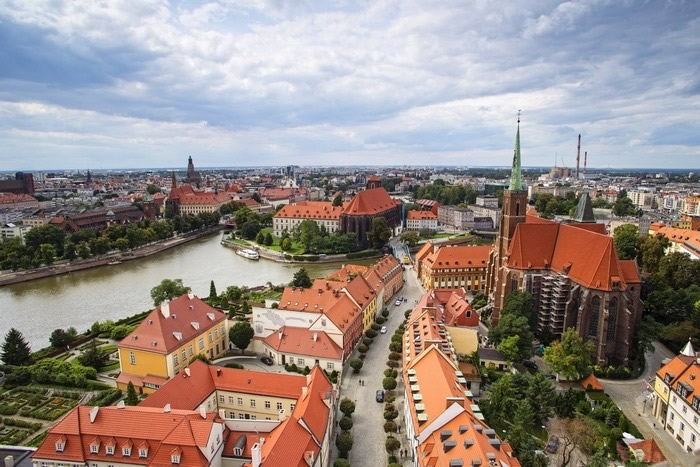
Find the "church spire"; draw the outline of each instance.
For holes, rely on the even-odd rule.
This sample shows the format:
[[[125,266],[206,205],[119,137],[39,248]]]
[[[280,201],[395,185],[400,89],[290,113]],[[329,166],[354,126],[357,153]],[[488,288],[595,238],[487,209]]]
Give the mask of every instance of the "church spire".
[[[171,190],[174,190],[177,186],[176,177],[174,171],[172,172],[171,183]]]
[[[521,164],[520,141],[519,125],[520,121],[520,109],[518,112],[517,128],[513,161],[512,168],[509,190],[522,190]]]

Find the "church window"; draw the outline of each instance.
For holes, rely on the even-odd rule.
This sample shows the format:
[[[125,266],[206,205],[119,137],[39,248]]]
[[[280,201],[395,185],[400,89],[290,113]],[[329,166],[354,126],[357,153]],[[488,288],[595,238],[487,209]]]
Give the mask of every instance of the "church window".
[[[610,340],[614,339],[615,337],[616,326],[617,310],[618,307],[617,298],[612,298],[609,303],[609,312],[607,334],[607,339]]]
[[[589,337],[597,337],[598,331],[598,324],[600,312],[600,297],[594,296],[592,299],[591,312],[589,322],[589,326],[588,333]]]
[[[514,291],[518,290],[518,279],[516,275],[512,275],[511,278],[511,292]]]

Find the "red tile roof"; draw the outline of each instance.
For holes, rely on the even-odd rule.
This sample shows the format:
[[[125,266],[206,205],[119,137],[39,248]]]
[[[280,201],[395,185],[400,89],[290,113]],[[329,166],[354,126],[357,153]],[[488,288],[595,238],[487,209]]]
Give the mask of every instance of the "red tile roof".
[[[463,288],[455,289],[433,289],[427,292],[422,296],[413,312],[427,308],[435,308],[439,313],[439,317],[448,326],[479,326],[479,315],[466,300],[465,296],[465,292]]]
[[[640,451],[644,455],[637,459],[647,464],[657,464],[665,461],[666,459],[654,439],[646,439],[640,441],[628,443],[629,448],[634,451]]]
[[[581,386],[585,389],[589,389],[597,391],[603,391],[604,387],[603,386],[593,373],[591,373],[585,378],[580,381]]]
[[[344,214],[351,215],[370,215],[382,213],[397,206],[401,202],[391,198],[385,189],[381,187],[362,191],[357,193],[344,210]]]
[[[347,282],[355,276],[362,274],[366,274],[370,268],[368,266],[360,265],[348,264],[333,272],[328,274],[325,278],[327,280],[332,280],[342,282]]]
[[[339,220],[342,210],[342,206],[333,206],[332,202],[312,201],[305,201],[303,202],[287,204],[274,215],[275,218],[312,219]]]
[[[119,347],[132,349],[136,349],[164,354],[170,353],[198,335],[205,334],[210,329],[224,322],[227,318],[226,314],[212,307],[197,297],[191,294],[185,294],[168,303],[164,303],[152,310],[150,314],[141,322],[137,328],[119,343]]]
[[[480,268],[487,268],[488,259],[492,246],[442,246],[433,253],[427,256],[424,261],[424,265],[429,267],[434,272],[439,272],[444,269],[463,268],[477,267]]]
[[[437,220],[437,216],[430,211],[409,211],[408,214],[407,219],[412,220]]]
[[[263,340],[265,344],[278,352],[288,354],[299,354],[322,358],[341,360],[343,356],[343,351],[324,331],[312,331],[306,328],[284,326],[271,334]]]

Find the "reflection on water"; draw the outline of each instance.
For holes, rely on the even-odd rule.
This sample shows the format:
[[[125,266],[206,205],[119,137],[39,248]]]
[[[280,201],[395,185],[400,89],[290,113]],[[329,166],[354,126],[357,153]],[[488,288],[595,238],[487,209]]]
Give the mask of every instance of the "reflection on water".
[[[220,245],[221,234],[217,234],[148,257],[127,262],[24,283],[0,287],[0,340],[10,327],[16,327],[22,332],[35,350],[48,344],[48,337],[53,329],[73,326],[83,333],[94,321],[115,320],[151,308],[150,289],[165,278],[181,278],[198,296],[208,296],[210,280],[214,279],[218,292],[230,285],[257,286],[270,282],[274,284],[288,283],[299,266],[262,260],[252,261],[241,257],[232,250]],[[310,264],[305,266],[312,277],[321,276],[337,268],[338,264]]]

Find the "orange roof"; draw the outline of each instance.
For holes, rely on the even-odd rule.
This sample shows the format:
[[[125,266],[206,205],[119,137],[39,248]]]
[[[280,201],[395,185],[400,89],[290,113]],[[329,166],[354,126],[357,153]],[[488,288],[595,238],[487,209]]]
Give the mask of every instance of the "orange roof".
[[[601,290],[612,290],[612,281],[619,281],[622,289],[626,288],[622,269],[615,250],[612,237],[570,224],[548,223],[521,223],[516,226],[515,234],[509,245],[508,266],[517,269],[550,269],[565,274],[574,281],[586,287]],[[580,246],[586,244],[586,249]]]
[[[259,190],[261,196],[269,200],[281,200],[290,198],[296,196],[304,196],[309,191],[305,188],[263,188]]]
[[[695,359],[691,356],[679,355],[672,359],[667,363],[657,370],[656,375],[663,380],[672,385],[693,363]]]
[[[454,289],[433,289],[424,293],[414,311],[429,308],[433,308],[437,310],[439,319],[444,322],[447,326],[479,326],[479,315],[468,302],[465,297],[465,290],[462,288]],[[469,317],[466,316],[469,311]]]
[[[387,280],[388,276],[396,274],[401,274],[402,269],[400,264],[396,258],[392,255],[386,255],[371,267],[385,282]]]
[[[581,386],[585,389],[589,389],[597,391],[601,391],[605,390],[601,382],[597,379],[593,373],[591,373],[585,378],[580,381]]]
[[[0,197],[0,204],[11,204],[27,202],[33,202],[38,204],[37,199],[30,195],[26,194],[5,194]]]
[[[391,198],[385,189],[381,187],[362,191],[357,193],[344,210],[344,214],[353,215],[370,215],[384,212],[397,206],[401,202]]]
[[[155,392],[142,401],[138,406],[147,407],[163,407],[169,403],[173,409],[194,410],[216,390],[255,394],[292,399],[297,399],[302,393],[302,387],[306,385],[305,377],[297,375],[260,372],[250,370],[211,366],[197,360],[188,366],[190,375],[184,369]]]
[[[180,197],[179,201],[181,205],[219,205],[230,201],[230,197],[224,193],[204,192],[196,192],[192,194]]]
[[[363,276],[372,289],[378,294],[384,287],[384,283],[379,275],[376,270],[372,268],[366,272]]]
[[[640,441],[628,443],[629,448],[635,451],[642,451],[644,455],[642,459],[637,459],[648,464],[657,464],[665,461],[666,459],[654,439],[646,439]]]
[[[690,250],[696,255],[700,255],[700,231],[691,230],[668,227],[661,224],[651,224],[649,229],[650,233],[660,234],[664,236],[672,242],[680,244]]]
[[[365,309],[376,296],[375,290],[370,285],[366,279],[361,275],[357,275],[356,277],[346,284],[345,289],[350,295],[351,298],[359,305],[361,309]]]
[[[430,211],[409,211],[407,218],[409,220],[437,220],[437,216]]]
[[[637,264],[636,260],[619,260],[619,262],[624,280],[627,284],[634,283],[641,283],[639,268]]]
[[[306,328],[285,326],[272,333],[263,340],[265,344],[277,351],[283,353],[299,354],[322,358],[341,360],[343,355],[343,351],[324,331],[312,331]]]
[[[349,281],[353,277],[358,275],[367,273],[369,267],[361,265],[348,264],[333,272],[328,274],[325,278],[327,280],[332,280],[341,282],[345,282]]]
[[[209,414],[203,419],[198,412],[179,410],[164,412],[162,408],[138,407],[98,407],[78,406],[50,429],[45,440],[33,455],[34,459],[51,459],[60,462],[77,462],[86,463],[99,461],[155,465],[171,465],[171,452],[178,447],[181,451],[180,466],[208,466],[209,462],[202,452],[202,448],[206,448],[209,437],[215,424],[222,424],[215,414]],[[122,454],[122,447],[147,447],[147,455],[145,459],[139,458],[139,452],[133,452],[128,458]],[[65,441],[63,452],[57,452],[55,446],[57,440]],[[114,453],[110,456],[106,452],[106,446],[114,446]],[[98,453],[92,453],[90,447],[92,443],[98,445]],[[93,421],[91,414],[92,410],[98,410]]]
[[[170,353],[194,338],[217,326],[227,319],[226,314],[212,307],[197,297],[191,294],[184,294],[168,303],[164,303],[152,310],[139,326],[119,343],[119,347],[141,350],[165,354]]]
[[[433,245],[432,243],[428,241],[421,248],[416,254],[415,256],[415,260],[416,264],[422,262],[425,257],[433,252]]]
[[[312,201],[304,201],[297,203],[293,203],[286,205],[273,216],[276,218],[313,219],[339,220],[343,208],[339,206],[333,206],[332,202]]]
[[[435,252],[429,255],[425,259],[424,264],[434,272],[439,272],[443,269],[462,268],[476,267],[481,268],[487,268],[488,259],[492,246],[443,246],[438,248]]]

